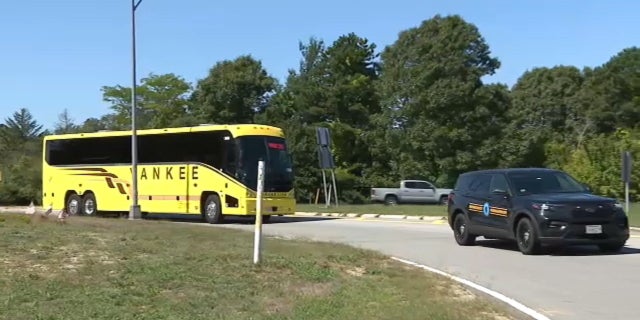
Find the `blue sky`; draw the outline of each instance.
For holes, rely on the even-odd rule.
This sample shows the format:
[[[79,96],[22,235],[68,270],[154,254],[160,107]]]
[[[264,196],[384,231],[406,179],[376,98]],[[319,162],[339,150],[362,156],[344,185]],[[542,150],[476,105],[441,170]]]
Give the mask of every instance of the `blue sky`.
[[[529,1],[466,0],[452,1],[417,0],[367,1],[326,0],[313,2],[289,0],[256,1],[202,0],[143,0],[137,12],[138,76],[142,77],[150,73],[177,73],[192,82],[204,77],[216,61],[234,58],[242,54],[250,54],[261,60],[269,73],[283,81],[288,69],[297,68],[300,57],[297,44],[314,36],[330,43],[343,34],[354,32],[375,42],[380,49],[393,43],[400,31],[417,25],[436,14],[458,14],[477,26],[502,64],[496,75],[487,80],[512,85],[523,72],[533,67],[569,64],[581,67],[601,65],[626,46],[640,46],[640,1],[549,0]],[[131,85],[130,0],[15,0],[0,3],[0,28],[2,36],[2,58],[0,62],[0,86],[2,93],[0,116],[3,120],[20,107],[27,107],[40,122],[49,128],[53,127],[59,113],[66,107],[77,122],[109,112],[108,105],[102,101],[100,89],[103,85]]]

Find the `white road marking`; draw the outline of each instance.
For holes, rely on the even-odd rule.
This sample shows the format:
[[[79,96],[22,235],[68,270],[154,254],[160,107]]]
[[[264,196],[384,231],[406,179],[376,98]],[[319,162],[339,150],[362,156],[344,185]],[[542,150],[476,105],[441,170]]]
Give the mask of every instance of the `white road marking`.
[[[489,289],[470,281],[447,273],[440,270],[396,257],[392,257],[394,260],[420,268],[444,276],[468,286],[492,296],[510,305],[516,309],[530,316],[536,320],[551,320],[548,317],[530,308],[515,300],[495,291]]]

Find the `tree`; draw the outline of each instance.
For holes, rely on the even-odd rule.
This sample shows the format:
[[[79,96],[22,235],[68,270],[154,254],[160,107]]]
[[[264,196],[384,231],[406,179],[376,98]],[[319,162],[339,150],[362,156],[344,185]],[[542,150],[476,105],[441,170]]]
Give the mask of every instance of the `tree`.
[[[0,203],[15,204],[28,204],[31,200],[39,203],[41,183],[41,166],[42,136],[48,133],[33,117],[31,113],[24,107],[13,113],[12,117],[5,119],[4,125],[0,126],[0,143],[3,147],[0,151],[2,155],[0,159],[0,170],[4,176],[0,186]]]
[[[380,106],[375,84],[378,76],[376,46],[366,39],[351,33],[340,37],[327,48],[322,40],[311,38],[307,44],[299,44],[302,57],[299,70],[290,72],[285,88],[277,92],[263,116],[257,118],[257,121],[282,126],[289,133],[294,132],[299,135],[292,139],[298,177],[304,172],[305,190],[313,191],[320,185],[318,179],[319,173],[315,147],[315,128],[319,126],[331,128],[334,155],[339,171],[338,188],[344,201],[361,201],[367,191],[360,187],[360,192],[349,192],[363,184],[362,170],[368,166],[371,159],[365,133],[371,129],[370,114],[379,112]]]
[[[256,114],[263,112],[268,103],[270,94],[276,89],[277,80],[268,74],[266,70],[262,67],[262,63],[249,55],[243,55],[231,61],[227,60],[217,63],[210,69],[207,77],[198,81],[197,85],[192,97],[196,114],[204,121],[210,123],[252,123]]]
[[[418,26],[401,32],[398,39],[382,53],[381,91],[383,95],[384,116],[380,125],[386,131],[385,140],[389,145],[387,153],[395,155],[395,175],[404,178],[419,177],[441,182],[445,185],[451,185],[459,172],[489,165],[494,161],[485,164],[483,155],[494,149],[493,141],[497,130],[504,122],[504,114],[508,106],[505,88],[498,86],[485,88],[481,80],[483,76],[492,75],[500,65],[499,59],[491,56],[489,47],[475,26],[466,22],[457,15],[444,17],[437,15]],[[499,97],[494,102],[486,99],[492,96]]]
[[[181,118],[189,116],[190,111],[189,104],[189,95],[191,91],[191,85],[181,77],[172,73],[157,75],[152,73],[141,79],[141,84],[136,88],[137,102],[137,127],[142,128],[157,128],[174,126],[174,122],[180,122]],[[131,130],[131,87],[116,86],[102,86],[103,100],[111,104],[111,108],[114,112],[113,117],[102,119],[111,124],[107,125],[108,129]]]
[[[45,132],[42,125],[37,122],[26,108],[22,108],[15,112],[14,112],[12,117],[5,119],[5,123],[3,127],[0,127],[0,139],[6,151],[12,151],[25,150],[27,142],[33,142],[42,136]]]
[[[74,123],[74,119],[71,116],[66,108],[65,108],[62,113],[58,115],[58,121],[55,125],[54,133],[57,134],[75,133],[81,128]]]
[[[640,121],[640,71],[640,47],[631,47],[621,51],[602,66],[596,68],[590,73],[585,85],[585,91],[589,93],[589,99],[585,99],[589,108],[589,116],[593,121],[596,131],[602,133],[613,133],[619,128],[635,128]]]
[[[508,117],[510,122],[505,131],[505,156],[502,163],[507,166],[542,166],[547,160],[545,145],[551,141],[572,145],[579,144],[589,132],[588,121],[585,108],[581,102],[582,87],[584,80],[584,76],[580,70],[572,66],[557,66],[552,68],[542,67],[533,69],[524,73],[518,80],[511,92],[511,106],[508,112]]]
[[[620,199],[624,197],[624,185],[620,178],[622,169],[621,154],[625,151],[630,151],[634,159],[640,158],[640,131],[619,129],[614,134],[597,134],[584,141],[580,147],[570,150],[566,154],[567,161],[563,164],[554,166],[566,171],[582,182],[587,184],[593,189],[595,193]],[[640,170],[639,166],[633,166],[631,179],[630,194],[632,198],[636,198],[640,192],[638,188],[640,176]]]
[[[292,154],[296,176],[295,182],[296,196],[299,201],[312,201],[316,188],[320,187],[320,182],[316,150],[315,125],[322,113],[322,109],[315,104],[324,100],[324,92],[319,84],[322,77],[321,59],[325,49],[323,41],[312,38],[307,45],[300,43],[299,45],[302,56],[298,71],[290,70],[285,87],[279,87],[273,96],[264,112],[256,115],[255,122],[279,126],[283,129],[288,139],[288,146]]]

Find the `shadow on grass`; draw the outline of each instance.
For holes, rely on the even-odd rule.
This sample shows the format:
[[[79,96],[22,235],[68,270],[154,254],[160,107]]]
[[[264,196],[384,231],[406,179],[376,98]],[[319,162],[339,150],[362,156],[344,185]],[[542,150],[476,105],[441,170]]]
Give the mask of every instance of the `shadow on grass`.
[[[277,224],[294,223],[311,222],[335,220],[340,218],[332,217],[315,216],[311,217],[289,216],[272,216],[269,222],[265,222],[264,224]],[[145,217],[145,220],[168,221],[198,223],[205,223],[200,216],[191,215],[169,214],[150,214]],[[255,223],[254,217],[236,216],[225,216],[222,225],[251,225]]]
[[[600,251],[597,245],[575,245],[577,246],[557,247],[543,247],[542,251],[540,255],[559,256],[595,256],[618,255],[640,254],[640,249],[626,246],[617,252],[609,253]],[[480,238],[475,242],[478,246],[495,249],[507,250],[519,252],[517,245],[514,241],[500,240],[485,240]]]

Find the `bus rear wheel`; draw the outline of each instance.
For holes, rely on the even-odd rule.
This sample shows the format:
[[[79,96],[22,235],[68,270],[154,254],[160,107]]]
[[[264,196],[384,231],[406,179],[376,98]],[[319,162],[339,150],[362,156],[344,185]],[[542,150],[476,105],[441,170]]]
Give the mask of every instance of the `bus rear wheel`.
[[[82,209],[84,214],[90,216],[95,216],[97,213],[97,205],[96,198],[94,194],[90,192],[88,192],[83,196]]]
[[[208,196],[204,204],[203,209],[203,214],[205,221],[211,224],[218,224],[222,222],[223,218],[220,202],[219,195],[213,194]]]

